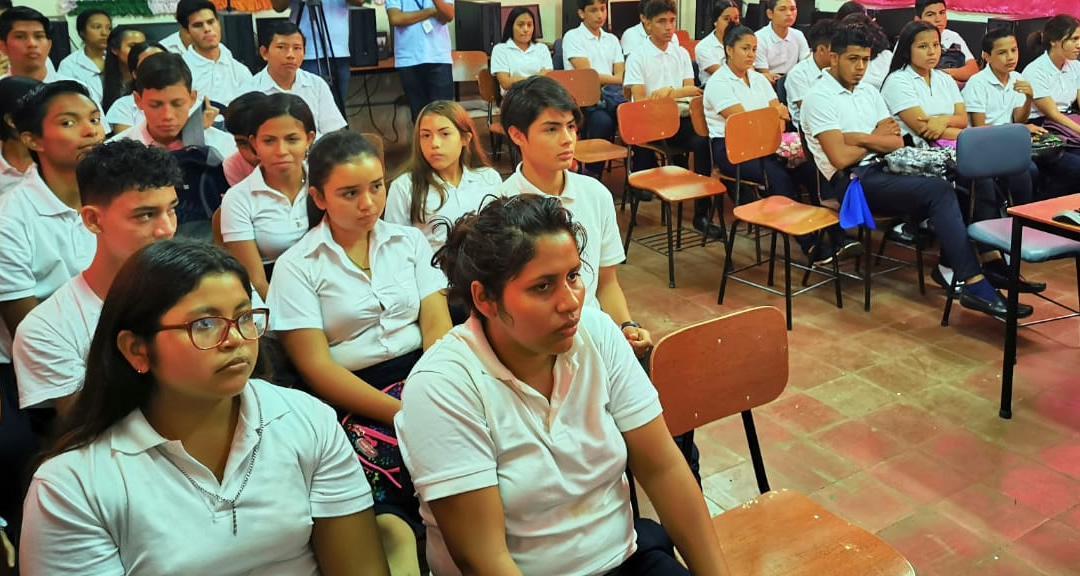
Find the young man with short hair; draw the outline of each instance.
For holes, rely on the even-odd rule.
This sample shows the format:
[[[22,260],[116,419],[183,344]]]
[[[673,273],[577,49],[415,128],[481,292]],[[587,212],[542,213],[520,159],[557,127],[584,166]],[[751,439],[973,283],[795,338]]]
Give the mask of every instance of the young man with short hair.
[[[172,237],[176,228],[176,187],[184,184],[177,163],[166,151],[131,140],[122,140],[102,145],[87,153],[79,163],[76,172],[82,205],[80,212],[82,223],[96,238],[97,248],[91,265],[58,289],[46,300],[33,309],[19,325],[13,344],[13,359],[19,385],[20,408],[24,409],[54,407],[58,417],[64,417],[82,386],[85,375],[85,361],[105,296],[117,272],[130,255],[150,243]]]
[[[964,283],[960,298],[961,305],[999,318],[1005,318],[1007,302],[987,277],[975,256],[952,184],[946,180],[929,177],[894,175],[885,171],[880,157],[904,146],[899,125],[890,113],[881,94],[872,87],[860,84],[870,59],[872,40],[863,29],[842,27],[832,38],[830,67],[803,102],[802,119],[809,146],[819,169],[830,184],[823,189],[823,197],[842,197],[853,178],[858,178],[870,210],[881,215],[928,215],[937,233],[943,256]],[[1017,311],[1018,317],[1030,316],[1033,308],[1021,304]]]
[[[804,34],[794,27],[797,18],[798,8],[795,0],[764,0],[767,18],[770,22],[755,33],[758,41],[758,47],[754,64],[755,69],[766,76],[773,83],[782,75],[787,74],[795,65],[809,54],[810,49]]]
[[[240,88],[253,77],[250,70],[232,57],[231,51],[221,43],[221,26],[215,5],[207,0],[181,0],[177,6],[176,17],[179,24],[191,36],[191,44],[183,57],[191,71],[193,89],[216,104],[220,104],[219,109],[224,109],[236,95],[240,94]]]
[[[583,137],[587,139],[595,138],[613,141],[617,126],[616,109],[625,99],[622,93],[624,69],[624,59],[618,38],[604,30],[608,15],[608,0],[576,0],[581,25],[565,33],[562,45],[564,69],[592,69],[597,72],[601,86],[601,101],[596,105],[582,109],[585,120]],[[587,166],[588,172],[598,174],[604,166],[600,164]]]
[[[937,68],[950,75],[956,82],[965,82],[980,70],[968,45],[960,34],[947,28],[948,18],[946,0],[915,0],[915,20],[920,20],[936,27],[940,33],[941,57]]]
[[[321,4],[326,27],[326,38],[321,36],[314,20],[310,18],[310,9],[301,6],[301,0],[271,0],[272,7],[279,12],[290,11],[290,18],[305,34],[305,51],[300,68],[319,77],[329,72],[332,76],[331,89],[340,113],[344,113],[346,104],[351,73],[350,54],[350,6],[363,6],[366,0],[323,0]],[[326,70],[328,63],[331,70]]]
[[[236,152],[236,145],[231,135],[214,127],[205,128],[202,132],[202,141],[190,141],[200,135],[192,128],[201,129],[202,115],[196,111],[197,121],[191,118],[191,110],[200,94],[192,89],[192,75],[183,57],[170,53],[158,53],[149,57],[139,66],[135,83],[134,100],[145,116],[138,124],[114,136],[109,140],[134,139],[146,144],[158,146],[171,150],[181,150],[185,145],[202,144],[215,149],[224,159]],[[185,133],[190,119],[192,124]]]
[[[454,0],[386,0],[385,6],[389,24],[394,28],[394,39],[395,65],[398,70],[403,90],[409,103],[411,117],[414,123],[422,109],[433,100],[454,100],[450,33],[448,24],[453,21],[455,13]]]
[[[645,13],[649,0],[640,0],[638,5],[639,19],[639,23],[629,28],[624,32],[620,41],[621,46],[624,56],[629,56],[632,51],[646,43],[649,35],[646,29],[646,23],[647,19]],[[673,36],[672,43],[677,46],[680,44],[677,36]]]
[[[0,14],[0,52],[8,58],[9,66],[4,76],[22,76],[32,78],[41,82],[53,82],[62,78],[49,66],[48,57],[52,45],[50,21],[45,16],[36,10],[23,6],[16,6]]]
[[[792,122],[797,128],[801,126],[800,121],[800,107],[806,95],[830,64],[830,48],[831,40],[838,26],[836,21],[832,19],[824,19],[814,24],[809,33],[809,40],[812,51],[811,56],[800,61],[787,75],[784,84],[787,102]]]
[[[267,63],[266,67],[258,73],[240,90],[240,94],[257,91],[268,94],[287,93],[301,97],[311,110],[315,119],[317,133],[321,135],[347,127],[347,123],[337,106],[328,84],[322,78],[300,68],[305,56],[305,37],[299,28],[291,22],[280,22],[273,25],[259,37],[260,54]]]

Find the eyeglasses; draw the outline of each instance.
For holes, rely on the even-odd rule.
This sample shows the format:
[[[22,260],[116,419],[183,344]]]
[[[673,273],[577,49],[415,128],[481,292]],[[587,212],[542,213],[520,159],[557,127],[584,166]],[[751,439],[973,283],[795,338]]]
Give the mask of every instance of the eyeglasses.
[[[207,316],[183,324],[159,326],[156,331],[173,330],[186,330],[194,347],[201,350],[206,350],[218,347],[226,340],[231,329],[235,326],[238,332],[243,339],[251,341],[258,340],[266,331],[268,323],[269,310],[265,308],[257,308],[243,313],[234,319],[218,316]]]

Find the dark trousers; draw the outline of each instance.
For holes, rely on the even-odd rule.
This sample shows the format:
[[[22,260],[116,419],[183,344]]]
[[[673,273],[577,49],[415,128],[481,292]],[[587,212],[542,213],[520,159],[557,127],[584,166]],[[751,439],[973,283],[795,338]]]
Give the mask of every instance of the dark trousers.
[[[454,100],[454,87],[451,64],[421,64],[398,69],[403,90],[408,100],[412,119],[414,124],[420,112],[428,103],[438,100]]]
[[[337,57],[330,60],[333,76],[333,82],[330,87],[337,105],[343,116],[347,117],[346,109],[351,72],[350,57]],[[303,61],[301,67],[304,70],[313,74],[320,75],[319,62],[313,59]],[[326,72],[324,67],[322,74]]]
[[[18,408],[18,391],[12,363],[0,364],[0,514],[9,524],[6,532],[10,540],[17,545],[21,524],[24,489],[27,485],[29,468],[38,448],[38,441],[33,432],[29,415]]]
[[[694,157],[694,172],[700,175],[707,176],[711,175],[712,168],[710,160],[708,139],[698,135],[694,129],[690,118],[686,117],[680,119],[680,126],[678,132],[673,136],[663,141],[667,146],[692,152]],[[657,160],[655,154],[650,150],[635,146],[632,164],[633,172],[657,167]],[[699,199],[694,202],[694,222],[710,216],[712,205],[711,199]],[[686,155],[672,157],[672,163],[678,166],[689,169],[689,161]]]
[[[613,142],[616,131],[617,122],[614,110],[609,109],[599,106],[591,106],[582,109],[585,120],[583,139],[601,139]],[[603,163],[586,164],[586,169],[595,174],[601,173],[603,167]]]
[[[940,242],[943,259],[949,263],[960,280],[967,280],[982,273],[969,240],[963,216],[952,184],[942,179],[918,176],[907,176],[890,174],[885,171],[882,163],[854,168],[860,180],[869,208],[876,214],[887,216],[913,216],[919,219],[929,217],[935,229]],[[839,174],[834,179],[838,185],[846,186],[848,181]]]
[[[674,555],[674,544],[662,526],[654,521],[647,519],[640,518],[635,520],[635,528],[637,539],[637,548],[634,554],[608,576],[689,576],[690,572],[677,561]]]
[[[1055,162],[1039,163],[1039,182],[1038,189],[1035,195],[1035,200],[1043,200],[1080,192],[1080,149],[1075,154],[1070,150]]]

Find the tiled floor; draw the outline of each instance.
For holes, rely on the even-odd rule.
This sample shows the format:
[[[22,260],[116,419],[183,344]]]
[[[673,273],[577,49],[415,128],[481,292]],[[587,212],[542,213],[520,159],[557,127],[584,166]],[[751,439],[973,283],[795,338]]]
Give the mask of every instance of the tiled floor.
[[[830,510],[879,535],[908,558],[921,576],[1080,575],[1080,326],[1076,319],[1021,329],[1012,421],[997,418],[1004,325],[987,317],[956,307],[948,329],[938,324],[945,296],[928,281],[926,297],[919,294],[913,269],[875,280],[872,312],[863,312],[861,284],[846,282],[844,309],[836,309],[831,288],[815,291],[794,300],[794,330],[790,332],[790,380],[781,398],[754,413],[772,486],[800,490]],[[626,263],[618,271],[635,318],[659,337],[678,327],[750,306],[771,305],[783,308],[783,299],[737,284],[730,284],[724,306],[715,304],[724,252],[721,243],[677,253],[677,289],[668,289],[665,257],[633,244]],[[757,495],[740,421],[736,417],[706,427],[696,435],[702,455],[703,487],[711,508],[718,513]],[[1024,267],[1026,275],[1050,283],[1050,293],[1076,304],[1076,274],[1071,262]],[[658,203],[643,204],[642,232],[658,229]],[[390,171],[405,155],[404,145],[389,143],[387,152]],[[737,262],[749,262],[751,241],[738,240]],[[620,190],[621,172],[606,178],[611,189]],[[365,116],[354,118],[354,128],[371,129]],[[1044,316],[1054,310],[1025,297]],[[619,215],[625,231],[627,212]]]

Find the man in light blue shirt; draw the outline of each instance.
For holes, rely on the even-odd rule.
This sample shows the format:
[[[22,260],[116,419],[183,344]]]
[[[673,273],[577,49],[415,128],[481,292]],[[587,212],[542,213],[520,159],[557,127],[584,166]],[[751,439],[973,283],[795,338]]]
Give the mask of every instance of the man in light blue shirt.
[[[408,100],[414,123],[423,107],[435,100],[454,100],[450,34],[447,24],[454,19],[454,0],[385,0],[389,23],[394,29],[395,66],[399,72],[403,90]]]

